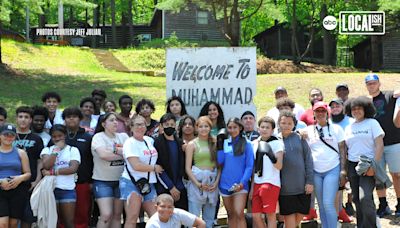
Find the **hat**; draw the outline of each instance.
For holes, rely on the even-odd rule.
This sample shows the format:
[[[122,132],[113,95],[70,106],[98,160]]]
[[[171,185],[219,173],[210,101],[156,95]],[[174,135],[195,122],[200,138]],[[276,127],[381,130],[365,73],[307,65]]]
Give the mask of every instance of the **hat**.
[[[338,90],[340,88],[344,88],[348,90],[348,85],[345,83],[340,83],[336,85],[336,90]]]
[[[330,107],[331,105],[331,104],[335,102],[336,103],[342,105],[343,105],[343,100],[340,98],[335,98],[331,100],[329,104]]]
[[[276,88],[274,92],[275,95],[277,92],[283,92],[287,93],[287,91],[284,87],[280,86]]]
[[[250,111],[246,111],[242,114],[241,119],[246,115],[252,115],[255,119],[255,115]]]
[[[4,124],[1,128],[0,126],[0,134],[11,133],[15,135],[16,135],[16,129],[14,125],[10,124],[6,123],[8,124]]]
[[[319,108],[324,108],[322,109],[328,110],[327,104],[325,102],[321,101],[317,102],[313,105],[313,111],[314,111]]]
[[[368,74],[365,78],[365,83],[367,83],[371,81],[379,81],[379,78],[377,74],[369,73],[371,74]]]

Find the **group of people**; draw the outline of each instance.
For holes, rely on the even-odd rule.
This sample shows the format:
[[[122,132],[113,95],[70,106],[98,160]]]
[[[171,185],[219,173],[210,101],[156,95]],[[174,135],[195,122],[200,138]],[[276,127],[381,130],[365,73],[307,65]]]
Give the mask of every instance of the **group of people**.
[[[336,86],[337,98],[324,103],[322,91],[316,88],[311,89],[309,95],[311,107],[306,110],[289,98],[286,88],[279,87],[275,90],[276,106],[256,121],[256,115],[250,111],[243,110],[241,117],[233,117],[225,121],[222,107],[214,101],[207,102],[200,111],[197,119],[187,114],[184,102],[180,97],[170,97],[166,103],[166,113],[157,121],[151,117],[156,108],[151,100],[143,99],[137,102],[133,113],[133,99],[127,95],[121,96],[118,101],[120,112],[116,113],[117,107],[115,102],[107,99],[105,91],[95,89],[90,96],[82,99],[79,107],[70,107],[60,110],[61,96],[55,92],[45,93],[42,98],[43,106],[21,106],[16,109],[16,126],[7,123],[7,111],[0,107],[0,227],[17,227],[19,222],[21,227],[29,227],[35,222],[45,227],[87,227],[94,219],[96,227],[120,227],[122,221],[125,227],[136,227],[138,221],[143,221],[143,211],[149,216],[146,227],[177,227],[182,226],[213,227],[221,199],[227,212],[229,227],[246,227],[245,210],[252,213],[253,227],[277,227],[278,222],[282,222],[288,228],[294,228],[304,219],[313,218],[314,196],[317,200],[322,227],[336,227],[340,213],[344,213],[341,196],[346,182],[350,182],[352,195],[346,205],[356,204],[357,227],[367,228],[376,227],[376,215],[382,217],[391,212],[385,197],[385,189],[392,184],[386,173],[386,163],[389,168],[397,198],[396,216],[400,216],[400,105],[399,92],[382,92],[378,75],[370,74],[364,79],[369,96],[349,98],[349,88],[345,83]],[[380,204],[376,212],[373,195],[376,186]],[[58,220],[48,215],[56,211]]]

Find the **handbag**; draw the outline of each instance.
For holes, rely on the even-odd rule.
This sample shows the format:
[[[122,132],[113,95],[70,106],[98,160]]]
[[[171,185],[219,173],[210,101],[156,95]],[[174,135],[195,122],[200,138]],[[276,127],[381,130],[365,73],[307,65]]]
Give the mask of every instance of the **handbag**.
[[[131,174],[128,168],[127,164],[125,164],[126,169],[129,176],[132,182],[138,189],[142,195],[146,195],[150,193],[151,191],[151,187],[149,182],[149,178],[150,172],[147,172],[147,179],[143,177],[136,181],[134,177]],[[149,166],[151,163],[152,155],[150,154]],[[147,148],[150,150],[150,149],[148,146],[146,141],[143,142],[145,143]]]

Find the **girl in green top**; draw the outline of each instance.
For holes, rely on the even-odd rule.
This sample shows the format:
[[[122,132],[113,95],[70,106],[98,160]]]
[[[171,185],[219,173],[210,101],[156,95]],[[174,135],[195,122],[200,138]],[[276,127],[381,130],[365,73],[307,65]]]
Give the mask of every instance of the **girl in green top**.
[[[220,179],[220,170],[217,170],[216,165],[216,140],[211,135],[212,122],[208,116],[201,116],[196,123],[196,127],[199,135],[194,140],[190,141],[186,148],[186,156],[185,169],[190,181],[187,187],[189,206],[189,212],[198,216],[202,213],[202,216],[206,223],[207,227],[212,227],[215,213],[218,196],[218,191],[217,187]]]

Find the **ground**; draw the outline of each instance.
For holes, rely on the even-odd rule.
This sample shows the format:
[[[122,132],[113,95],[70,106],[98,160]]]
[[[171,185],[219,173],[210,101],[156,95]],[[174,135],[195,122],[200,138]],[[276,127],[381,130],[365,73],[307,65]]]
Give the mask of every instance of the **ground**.
[[[162,77],[150,77],[139,74],[119,72],[105,68],[95,56],[91,50],[71,47],[57,47],[25,44],[7,40],[2,40],[2,49],[4,65],[0,66],[0,105],[6,107],[9,112],[10,123],[15,121],[15,108],[21,105],[28,105],[41,104],[41,95],[45,92],[51,90],[59,92],[62,97],[61,108],[79,104],[81,98],[89,95],[94,88],[102,88],[106,90],[109,99],[117,101],[119,96],[126,94],[132,96],[135,102],[144,97],[151,99],[156,104],[156,110],[153,116],[157,120],[165,111],[166,80]],[[278,86],[284,86],[288,91],[289,97],[309,109],[308,93],[311,88],[318,87],[324,92],[324,100],[328,101],[335,97],[335,88],[337,83],[348,83],[350,90],[350,96],[367,95],[364,82],[365,72],[351,73],[342,73],[354,71],[356,69],[345,69],[307,64],[300,66],[290,65],[291,72],[304,72],[299,74],[280,73],[288,67],[291,62],[285,61],[266,64],[269,68],[268,72],[273,72],[281,74],[261,74],[257,76],[257,93],[254,100],[259,117],[265,114],[274,104],[273,90]],[[400,89],[400,73],[378,73],[384,90]],[[382,227],[400,227],[400,219],[392,216],[381,220]],[[396,199],[393,188],[388,189],[388,200],[391,208],[395,209]],[[121,63],[128,62],[132,54],[127,50],[123,50],[115,56],[126,60]],[[143,58],[147,56],[160,58],[159,50],[154,54],[143,52]],[[157,59],[155,70],[162,69],[163,60]],[[144,61],[143,66],[149,67],[150,60]],[[132,63],[128,68],[137,66]],[[312,71],[316,73],[303,73]]]

